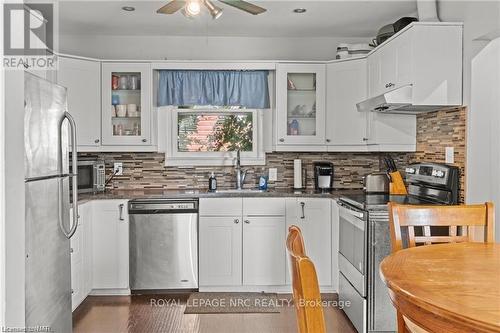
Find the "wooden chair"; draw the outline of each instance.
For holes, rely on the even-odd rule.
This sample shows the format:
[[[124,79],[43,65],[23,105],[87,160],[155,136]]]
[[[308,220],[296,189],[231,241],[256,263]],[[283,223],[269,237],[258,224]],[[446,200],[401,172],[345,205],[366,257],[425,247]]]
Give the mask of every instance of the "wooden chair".
[[[391,242],[392,254],[403,249],[402,227],[407,229],[407,243],[408,247],[414,247],[420,245],[429,245],[437,243],[467,242],[472,241],[470,227],[484,226],[484,241],[488,243],[494,242],[494,208],[493,203],[488,202],[484,204],[452,206],[420,205],[404,205],[393,203],[388,204],[389,211]],[[414,332],[426,332],[406,318],[398,311],[397,314],[399,333]],[[448,235],[432,235],[432,231],[431,227],[448,227]],[[421,229],[419,235],[416,235],[416,227]]]
[[[295,225],[290,226],[286,244],[289,257],[291,275],[292,279],[293,297],[296,310],[298,327],[300,333],[321,333],[326,332],[323,310],[321,304],[321,297],[315,268],[313,262],[306,256],[304,244],[300,228]]]

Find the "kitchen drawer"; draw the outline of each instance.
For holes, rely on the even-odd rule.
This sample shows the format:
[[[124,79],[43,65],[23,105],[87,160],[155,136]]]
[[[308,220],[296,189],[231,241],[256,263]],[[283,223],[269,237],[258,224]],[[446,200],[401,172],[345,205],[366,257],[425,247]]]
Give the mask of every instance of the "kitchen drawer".
[[[286,213],[285,200],[284,198],[243,198],[243,216],[285,216]]]
[[[241,216],[242,212],[242,198],[200,198],[199,203],[199,212],[200,216]]]
[[[356,289],[352,286],[342,273],[339,276],[339,301],[345,303],[350,302],[350,306],[344,306],[343,310],[350,320],[358,332],[366,332],[367,305],[367,301],[357,293]]]

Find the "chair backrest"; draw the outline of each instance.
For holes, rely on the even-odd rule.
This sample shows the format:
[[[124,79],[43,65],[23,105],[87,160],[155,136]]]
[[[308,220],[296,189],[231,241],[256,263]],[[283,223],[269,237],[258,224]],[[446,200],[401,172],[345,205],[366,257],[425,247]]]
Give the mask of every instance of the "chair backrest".
[[[484,238],[485,242],[493,242],[494,232],[494,208],[492,203],[489,202],[484,204],[470,205],[448,205],[444,206],[438,205],[404,205],[393,203],[389,203],[389,212],[392,252],[396,252],[403,249],[402,231],[402,227],[407,227],[408,237],[408,247],[413,247],[419,244],[423,244],[427,245],[435,243],[466,242],[471,240],[469,227],[480,226],[484,226]],[[439,227],[449,227],[448,235],[431,235],[432,227]],[[416,235],[416,228],[421,228],[420,235]]]
[[[297,315],[297,322],[300,333],[319,333],[326,332],[325,324],[318,281],[315,268],[313,262],[306,256],[304,244],[300,228],[295,225],[290,226],[286,244],[289,257],[293,292],[293,297]]]

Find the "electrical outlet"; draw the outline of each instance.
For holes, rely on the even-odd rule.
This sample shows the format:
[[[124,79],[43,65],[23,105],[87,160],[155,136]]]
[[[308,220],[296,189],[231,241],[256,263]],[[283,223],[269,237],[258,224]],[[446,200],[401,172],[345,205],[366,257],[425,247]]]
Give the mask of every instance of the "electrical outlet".
[[[269,181],[276,182],[277,180],[277,168],[269,168],[268,171]]]
[[[115,176],[116,175],[122,175],[123,173],[123,163],[121,162],[115,162],[114,164],[114,168],[113,168]]]
[[[445,163],[453,164],[454,162],[454,147],[445,147]]]

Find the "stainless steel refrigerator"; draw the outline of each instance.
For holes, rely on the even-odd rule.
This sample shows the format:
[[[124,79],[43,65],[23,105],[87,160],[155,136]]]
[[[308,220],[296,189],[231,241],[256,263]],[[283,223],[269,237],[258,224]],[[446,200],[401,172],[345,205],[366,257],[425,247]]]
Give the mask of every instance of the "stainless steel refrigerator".
[[[25,221],[26,225],[25,288],[25,321],[27,327],[47,326],[54,332],[68,333],[72,331],[70,255],[70,238],[76,232],[77,223],[70,224],[70,203],[69,182],[76,182],[76,178],[69,169],[69,155],[68,142],[72,143],[72,151],[76,153],[76,130],[74,122],[67,110],[66,89],[34,75],[25,72],[25,113],[24,117],[25,177]],[[73,221],[77,221],[78,210],[77,205],[77,184],[73,183],[72,189],[73,205]],[[76,154],[72,154],[73,166],[76,166]]]

